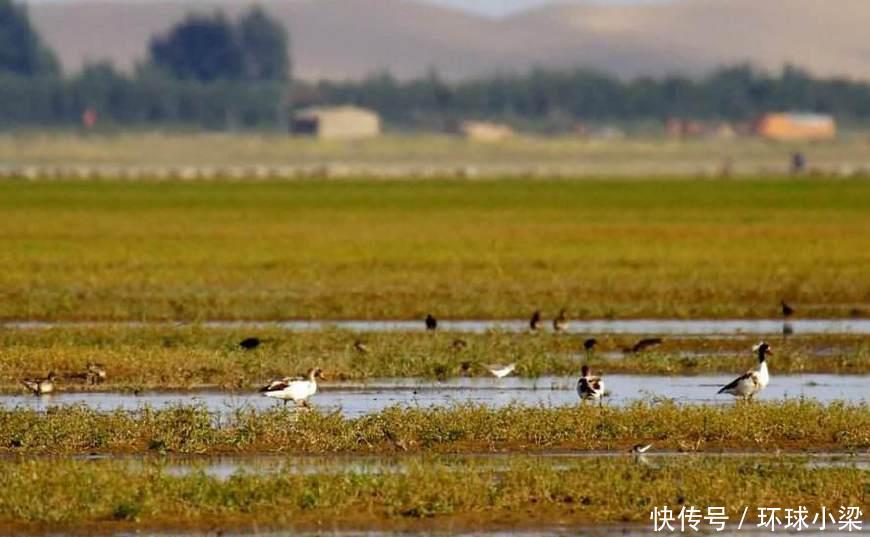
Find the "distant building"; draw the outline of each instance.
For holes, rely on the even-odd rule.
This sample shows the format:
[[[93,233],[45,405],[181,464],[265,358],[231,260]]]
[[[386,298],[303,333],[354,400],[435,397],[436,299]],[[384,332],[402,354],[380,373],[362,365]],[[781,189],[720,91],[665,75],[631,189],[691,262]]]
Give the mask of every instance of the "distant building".
[[[375,111],[353,106],[341,106],[325,107],[312,107],[299,110],[292,115],[291,130],[294,134],[314,137],[326,140],[357,139],[376,137],[381,133],[381,119]]]
[[[480,121],[463,121],[456,126],[453,130],[470,140],[486,142],[494,142],[503,140],[514,136],[516,132],[509,126],[504,124]]]
[[[833,139],[837,133],[836,122],[832,116],[821,114],[797,113],[771,113],[763,116],[756,121],[754,130],[757,135],[771,140],[786,141],[815,140],[826,140]]]

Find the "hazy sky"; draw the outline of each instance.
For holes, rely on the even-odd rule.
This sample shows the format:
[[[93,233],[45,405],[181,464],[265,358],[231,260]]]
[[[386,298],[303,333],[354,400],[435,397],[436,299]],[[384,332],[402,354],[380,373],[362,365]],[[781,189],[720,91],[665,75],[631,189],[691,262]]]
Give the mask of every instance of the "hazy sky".
[[[505,15],[547,4],[560,3],[587,3],[610,4],[631,4],[661,2],[669,0],[417,0],[439,5],[443,5],[484,14],[498,16]]]
[[[548,4],[563,3],[631,4],[665,2],[674,0],[410,0],[434,4],[492,16],[503,16]],[[78,0],[22,0],[28,3],[51,3],[55,2],[74,3]],[[118,2],[146,2],[159,0],[114,0]],[[185,0],[194,4],[199,0]],[[344,0],[351,4],[354,0]],[[262,3],[267,3],[271,0],[263,0]]]

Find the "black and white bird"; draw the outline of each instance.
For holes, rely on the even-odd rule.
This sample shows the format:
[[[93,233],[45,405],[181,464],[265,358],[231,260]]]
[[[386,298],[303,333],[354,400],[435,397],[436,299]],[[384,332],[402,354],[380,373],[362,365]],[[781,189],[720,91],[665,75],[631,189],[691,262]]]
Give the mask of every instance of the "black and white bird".
[[[604,383],[601,377],[590,375],[591,371],[588,365],[583,365],[581,369],[581,376],[578,380],[577,385],[577,392],[581,400],[600,400],[604,394]]]
[[[451,344],[450,349],[454,352],[460,352],[468,347],[468,343],[464,339],[458,338],[453,340]]]
[[[565,308],[561,309],[559,314],[553,321],[553,328],[555,332],[561,332],[566,330],[568,325],[568,321]]]
[[[358,339],[353,342],[353,348],[360,354],[368,354],[369,350],[368,346],[361,340]]]
[[[438,322],[436,318],[431,314],[427,314],[426,318],[425,319],[425,323],[426,329],[431,331],[436,329],[438,324]]]
[[[794,314],[795,310],[788,304],[783,300],[781,300],[781,309],[783,317],[786,318],[790,317]]]
[[[266,396],[282,400],[285,406],[291,400],[298,405],[308,406],[307,399],[317,392],[317,378],[325,379],[320,368],[311,368],[305,377],[287,377],[280,379],[274,380],[267,385],[258,390]]]
[[[639,455],[646,453],[652,446],[652,444],[636,444],[631,448],[630,452],[634,454]]]
[[[248,337],[239,342],[239,347],[245,350],[252,350],[260,346],[262,342],[259,338],[255,337]]]
[[[725,393],[748,400],[752,399],[768,385],[770,379],[766,359],[767,356],[773,354],[769,345],[766,342],[762,341],[753,347],[753,351],[757,353],[758,364],[755,368],[751,369],[728,384],[722,387],[717,393],[721,394]]]
[[[56,377],[54,373],[50,372],[46,377],[23,379],[22,384],[31,392],[35,395],[39,396],[51,393],[55,390],[55,381]]]
[[[537,331],[541,322],[541,314],[539,310],[535,310],[532,315],[529,321],[529,327],[531,331]]]

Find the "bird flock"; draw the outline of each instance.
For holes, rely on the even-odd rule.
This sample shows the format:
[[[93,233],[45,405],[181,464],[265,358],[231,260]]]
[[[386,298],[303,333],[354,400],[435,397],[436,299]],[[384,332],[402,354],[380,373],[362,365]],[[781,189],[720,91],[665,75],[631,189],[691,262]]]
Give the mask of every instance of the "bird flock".
[[[279,400],[285,405],[292,400],[296,406],[309,407],[308,399],[317,393],[317,380],[327,380],[321,368],[312,368],[304,376],[275,378],[258,390],[265,396]],[[722,387],[717,393],[730,395],[750,401],[769,384],[770,378],[766,357],[773,355],[771,346],[766,341],[761,341],[751,349],[757,355],[758,364]],[[583,364],[575,388],[581,401],[601,401],[607,394],[602,376],[593,374],[588,364]],[[26,389],[35,395],[40,396],[54,393],[59,377],[51,371],[46,377],[24,378],[21,382]],[[99,384],[107,380],[106,368],[96,363],[88,363],[84,371],[69,373],[65,378],[80,380],[90,384]],[[639,353],[664,342],[660,337],[642,338],[631,346],[622,348],[623,353]],[[517,363],[503,364],[483,364],[485,369],[495,377],[501,379],[515,372]],[[557,333],[565,332],[568,327],[567,311],[563,307],[552,321],[553,331]],[[255,337],[247,337],[238,343],[239,348],[246,351],[257,349],[265,340]],[[535,310],[529,320],[529,331],[536,332],[542,328],[543,318],[540,310]],[[588,362],[598,343],[597,338],[591,337],[584,340],[582,345]],[[439,321],[429,312],[424,319],[426,331],[436,331]],[[366,343],[359,339],[353,342],[354,351],[367,355],[370,351]],[[784,320],[790,318],[796,311],[784,301],[780,301],[781,310]],[[449,348],[456,353],[468,347],[467,341],[456,338]],[[462,371],[466,372],[471,369],[471,362],[462,362]],[[636,445],[635,453],[643,453],[644,449]]]

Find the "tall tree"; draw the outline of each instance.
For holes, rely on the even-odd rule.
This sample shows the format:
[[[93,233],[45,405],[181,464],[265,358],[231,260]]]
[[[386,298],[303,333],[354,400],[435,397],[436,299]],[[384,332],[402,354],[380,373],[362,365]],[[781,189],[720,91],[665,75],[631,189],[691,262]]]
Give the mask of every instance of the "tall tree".
[[[166,35],[152,39],[150,50],[151,62],[174,78],[207,82],[220,80],[271,81],[284,81],[288,79],[289,68],[288,49],[288,37],[284,28],[259,8],[254,8],[241,18],[237,25],[232,23],[219,13],[212,16],[191,15],[173,28]]]
[[[171,29],[165,36],[152,38],[150,45],[150,57],[152,62],[175,78],[208,82],[219,80],[240,80],[243,76],[243,54],[232,25],[221,13],[211,16],[191,15]]]
[[[262,9],[254,7],[241,18],[238,25],[238,36],[243,53],[244,76],[246,80],[281,81],[288,80],[290,73],[290,66],[288,48],[289,39],[285,28],[279,23],[268,16]]]
[[[5,72],[26,76],[55,75],[59,73],[58,63],[53,53],[43,45],[36,31],[32,28],[26,8],[15,3],[11,0],[0,0],[0,73]]]

